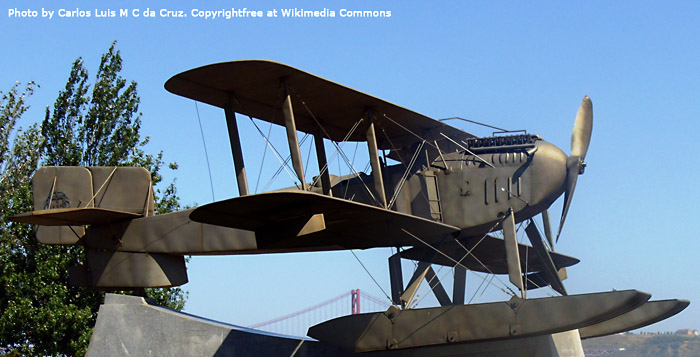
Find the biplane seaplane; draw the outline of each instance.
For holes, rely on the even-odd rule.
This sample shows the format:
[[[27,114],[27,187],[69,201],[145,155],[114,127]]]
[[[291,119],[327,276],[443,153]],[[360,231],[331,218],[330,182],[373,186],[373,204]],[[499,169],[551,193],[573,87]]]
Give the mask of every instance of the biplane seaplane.
[[[568,212],[579,175],[583,174],[592,130],[592,102],[585,96],[576,116],[569,155],[537,135],[520,132],[478,137],[413,111],[283,64],[264,60],[246,60],[208,65],[175,75],[164,85],[169,92],[224,109],[240,196],[173,213],[155,215],[150,173],[139,167],[42,167],[33,177],[34,211],[15,216],[14,221],[37,225],[36,238],[44,244],[83,245],[86,250],[86,263],[70,272],[72,282],[99,289],[127,289],[176,286],[187,282],[184,255],[234,255],[341,250],[396,247],[398,252],[389,258],[392,306],[389,311],[345,316],[309,328],[310,337],[361,352],[522,338],[577,330],[582,339],[638,328],[676,314],[689,304],[683,300],[648,301],[651,295],[634,290],[568,296],[562,281],[566,278],[566,269],[579,261],[554,250]],[[249,191],[236,114],[283,126],[286,130],[293,171],[299,181],[295,187],[254,195]],[[465,305],[466,270],[507,275],[514,288],[510,301]],[[356,172],[340,178],[329,174],[325,143],[367,142],[371,173]],[[307,181],[297,132],[309,133],[314,138],[319,174]],[[427,279],[441,307],[412,308],[416,291],[422,281]],[[452,296],[446,292],[431,265],[445,266],[454,269]],[[564,202],[556,238],[551,229],[548,208],[563,194]],[[418,262],[412,278],[404,286],[401,269],[401,258]],[[549,286],[562,296],[528,299],[526,291]],[[517,225],[523,227],[531,245],[517,242]],[[532,220],[541,214],[544,235]]]

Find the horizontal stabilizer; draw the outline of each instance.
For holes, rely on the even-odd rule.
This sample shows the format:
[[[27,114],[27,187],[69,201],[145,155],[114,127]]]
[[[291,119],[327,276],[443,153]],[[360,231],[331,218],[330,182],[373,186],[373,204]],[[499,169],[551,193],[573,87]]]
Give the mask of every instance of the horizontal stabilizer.
[[[687,300],[683,300],[674,299],[670,300],[649,301],[633,310],[617,317],[592,326],[588,326],[579,330],[580,336],[583,339],[604,336],[628,331],[638,329],[663,320],[677,314],[685,309],[691,303]]]
[[[445,242],[439,249],[452,259],[450,259],[440,254],[437,255],[432,263],[451,267],[455,266],[455,261],[460,261],[468,270],[497,274],[508,274],[507,262],[505,256],[505,249],[503,239],[487,236],[483,240],[479,238],[460,239],[461,245],[454,240]],[[518,249],[523,273],[528,272],[538,272],[544,270],[544,266],[531,246],[518,243]],[[578,263],[578,259],[562,254],[551,252],[550,254],[554,263],[557,268],[568,267]],[[415,247],[401,252],[402,258],[420,261],[428,248],[420,247]],[[467,255],[468,250],[472,252]]]
[[[330,320],[309,328],[308,335],[321,341],[338,345],[345,348],[361,352],[434,345],[526,337],[557,333],[581,328],[608,320],[632,310],[643,304],[650,298],[649,294],[633,290],[533,299],[522,299],[514,296],[510,301],[489,303],[400,310],[394,306],[383,312],[350,315]]]
[[[87,262],[85,266],[78,266],[71,269],[69,278],[72,285],[104,289],[126,289],[147,287],[152,288],[169,287],[181,285],[188,282],[184,256],[178,255],[139,253],[87,249]]]
[[[135,213],[119,211],[107,209],[89,207],[91,208],[70,208],[50,209],[28,212],[13,216],[9,219],[14,222],[47,226],[58,226],[81,225],[100,224],[141,217],[141,215]]]
[[[308,133],[319,133],[329,140],[342,141],[368,109],[374,110],[377,121],[385,134],[377,137],[378,149],[402,148],[423,140],[416,137],[418,134],[430,142],[444,139],[440,132],[460,141],[475,136],[408,109],[281,63],[265,60],[242,60],[203,66],[175,75],[166,82],[165,88],[172,93],[223,108],[232,105],[236,112],[276,124],[283,124],[280,92],[284,79],[292,92],[292,105],[297,130]],[[366,141],[365,130],[357,130],[346,140],[353,141]],[[322,122],[323,130],[319,128],[318,122]]]
[[[336,246],[345,249],[361,249],[385,246],[390,247],[422,244],[415,237],[432,244],[441,241],[444,235],[459,232],[458,228],[435,221],[355,202],[304,191],[279,191],[238,197],[205,205],[196,209],[190,214],[190,218],[197,222],[252,231],[256,232],[258,249],[317,248]],[[307,229],[314,220],[318,221],[313,230],[307,232]]]

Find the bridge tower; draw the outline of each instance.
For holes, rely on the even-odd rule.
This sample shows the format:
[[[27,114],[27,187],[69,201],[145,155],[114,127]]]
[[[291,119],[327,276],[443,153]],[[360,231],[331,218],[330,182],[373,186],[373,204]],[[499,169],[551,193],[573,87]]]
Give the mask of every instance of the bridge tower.
[[[353,315],[362,313],[361,312],[360,307],[360,289],[353,289],[355,290],[351,290],[351,312]]]

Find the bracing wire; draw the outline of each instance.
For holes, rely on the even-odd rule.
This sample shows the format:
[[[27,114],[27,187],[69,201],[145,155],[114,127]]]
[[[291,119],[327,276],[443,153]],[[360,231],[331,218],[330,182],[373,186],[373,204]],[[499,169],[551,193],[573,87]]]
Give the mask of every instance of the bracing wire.
[[[513,296],[516,296],[515,292],[506,285],[508,284],[505,283],[495,274],[482,262],[474,255],[470,253],[475,249],[476,246],[469,250],[465,247],[458,241],[460,240],[455,239],[456,242],[467,252],[463,258],[460,261],[466,257],[466,256],[470,255],[491,274],[493,274],[496,280],[502,284],[511,292]],[[486,236],[486,235],[481,239],[483,240]]]
[[[267,143],[264,147],[262,158],[258,175],[256,182],[255,193],[259,193],[258,189],[261,177],[268,147]],[[277,96],[275,100],[275,105],[272,112],[272,117],[274,120],[278,107],[278,105],[282,88],[281,82],[278,88]],[[269,138],[271,134],[273,123],[271,120],[268,130],[267,137]]]
[[[276,157],[282,165],[285,171],[293,182],[297,180],[294,175],[292,175],[288,168],[287,161],[282,160],[281,156],[274,146],[270,141],[265,135],[251,116],[248,116],[250,120],[253,124],[259,133],[263,138],[269,146]]]
[[[213,201],[216,201],[214,192],[213,181],[211,170],[209,157],[204,134],[203,129],[197,102],[198,101],[194,100],[196,112],[198,120],[201,135],[203,144],[204,150],[208,171],[211,191]]]
[[[482,262],[474,255],[472,253],[481,243],[493,230],[498,224],[497,222],[487,233],[483,235],[471,249],[467,249],[456,237],[455,240],[466,252],[457,262],[457,264],[462,265],[462,261],[471,255],[477,262],[493,276],[488,282],[489,286],[494,277],[502,284],[510,290],[505,283],[504,283]],[[449,271],[439,277],[439,280],[443,280],[448,275]],[[482,285],[486,280],[485,278],[477,274],[477,278],[478,277],[482,279]],[[425,295],[417,302],[420,303],[425,296]],[[430,291],[434,291],[434,287],[430,287]],[[437,273],[434,275],[437,277]]]
[[[308,173],[308,167],[310,162],[310,158],[313,146],[315,146],[314,142],[309,144],[309,149],[306,160],[306,164],[304,168],[304,172],[305,174]],[[309,186],[309,190],[310,189],[314,186]]]
[[[449,118],[439,119],[437,120],[441,122],[451,120],[460,120],[471,123],[483,126],[494,129],[499,130],[503,132],[512,132],[509,130],[497,127],[487,124],[459,117],[451,117]]]
[[[426,242],[410,232],[403,228],[401,228],[401,232],[402,231],[413,238],[417,240],[424,245],[434,250],[441,255],[455,263],[456,265],[460,265],[466,268],[463,264],[431,245]],[[501,287],[496,287],[505,293],[513,296],[517,296],[514,291],[504,284],[504,287],[510,291],[510,293]]]
[[[414,165],[425,143],[423,140],[419,146],[412,157],[404,173],[394,189],[394,193],[389,203],[388,207],[391,208],[395,203],[404,185],[407,180]],[[428,199],[425,195],[421,189],[422,196],[428,201]]]
[[[267,149],[268,149],[268,145],[266,144],[265,143],[260,167],[257,180],[256,181],[255,193],[259,193],[258,189],[260,181],[262,175],[263,165],[265,161]],[[273,123],[271,121],[269,126],[267,136],[268,138],[270,137]]]
[[[272,175],[270,179],[265,186],[264,185],[263,191],[267,191],[268,189],[279,175],[280,175],[284,167],[288,166],[289,162],[290,160],[291,162],[291,155],[288,155],[283,162],[282,166],[279,167],[276,172]],[[306,133],[305,134],[302,138],[299,143],[300,146],[303,145],[309,136],[309,135],[310,134]]]
[[[374,277],[369,271],[359,258],[352,249],[350,251],[352,254],[367,273],[373,281],[382,292],[389,301],[393,301],[392,300],[389,296],[384,290]]]
[[[258,132],[263,138],[272,151],[275,156],[279,161],[282,165],[285,171],[288,175],[292,181],[296,183],[297,178],[290,172],[287,164],[282,160],[281,156],[277,150],[265,134],[264,134],[251,115],[247,114],[246,115],[247,111],[242,103],[233,95],[233,98],[239,106],[244,109],[240,113],[248,117]]]
[[[414,165],[425,144],[425,141],[421,141],[421,143],[414,153],[408,165],[402,160],[399,162],[405,167],[405,171],[398,183],[394,188],[394,192],[392,197],[387,207],[391,210],[403,187],[403,186],[411,173]],[[399,151],[387,133],[384,126],[379,125],[381,131],[387,140],[391,147],[391,150],[398,153]],[[430,202],[428,198],[421,189],[420,193],[423,198],[426,202]]]
[[[483,295],[487,289],[488,285],[490,285],[495,277],[496,277],[495,275],[491,275],[491,278],[487,281],[486,279],[482,280],[488,284],[482,289],[481,293],[477,299],[480,299]],[[478,290],[477,290],[470,300],[469,303],[471,303],[478,292]]]
[[[293,87],[292,90],[295,94],[311,117],[316,123],[320,129],[327,138],[331,138],[331,137],[315,116],[308,107],[306,103],[296,91]],[[359,173],[348,159],[342,150],[337,143],[333,140],[331,140],[337,151],[352,171],[359,176]],[[361,178],[360,181],[364,187],[367,191],[371,199],[378,205],[380,204],[379,200],[377,199],[369,188]],[[365,118],[360,118],[351,129],[347,136],[344,140],[345,142],[356,129]],[[321,175],[326,167],[323,168],[319,174],[319,179]]]

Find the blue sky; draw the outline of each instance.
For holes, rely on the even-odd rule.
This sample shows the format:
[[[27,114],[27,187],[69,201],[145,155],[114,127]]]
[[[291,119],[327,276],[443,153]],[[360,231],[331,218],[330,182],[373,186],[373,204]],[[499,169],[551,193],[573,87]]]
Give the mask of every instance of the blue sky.
[[[51,104],[67,79],[71,63],[80,55],[93,75],[101,55],[115,39],[124,59],[123,76],[139,83],[144,134],[151,137],[149,151],[163,150],[166,160],[179,163],[179,171],[166,173],[166,180],[176,179],[182,202],[204,204],[212,199],[194,102],[165,92],[162,85],[170,76],[191,68],[217,62],[249,58],[263,58],[282,62],[371,94],[435,118],[459,116],[510,129],[528,129],[568,152],[574,117],[582,97],[589,94],[594,104],[594,127],[586,172],[579,180],[574,201],[557,250],[580,258],[582,263],[569,269],[565,284],[570,294],[634,288],[652,293],[654,299],[689,298],[692,305],[680,315],[645,329],[650,332],[700,327],[700,300],[697,228],[698,191],[693,180],[700,176],[697,137],[700,127],[700,29],[700,3],[678,1],[672,5],[635,1],[601,2],[353,1],[329,2],[313,1],[211,1],[207,5],[180,1],[106,1],[96,8],[93,1],[5,1],[0,19],[3,48],[0,58],[0,89],[6,90],[16,81],[37,81],[42,87],[31,100],[24,125],[41,120],[45,106]],[[187,312],[246,326],[300,309],[356,288],[383,296],[349,251],[287,255],[196,257],[190,261]],[[199,110],[211,162],[216,200],[237,196],[223,111],[200,103]],[[295,7],[310,10],[390,10],[392,17],[372,19],[324,18],[198,19],[191,17],[191,9],[227,9],[232,7],[266,10]],[[95,10],[148,9],[184,10],[188,18],[94,18]],[[387,248],[355,252],[384,288],[388,289]],[[91,10],[93,18],[13,18],[7,14],[14,9]],[[258,164],[264,144],[248,120],[241,122],[247,163]],[[262,187],[278,164],[269,154],[262,172]],[[453,123],[460,128],[483,136],[491,133],[483,128]],[[481,301],[508,298],[496,289],[484,295]],[[270,187],[277,188],[292,185],[283,173]],[[250,182],[257,181],[259,165],[249,170]],[[468,297],[480,280],[470,275]],[[550,212],[558,217],[562,205],[558,201]],[[367,162],[359,150],[357,167]],[[352,153],[355,144],[346,144],[345,149]],[[275,140],[282,140],[284,134],[275,132]],[[287,154],[283,141],[277,148]],[[424,306],[436,302],[426,298]]]

